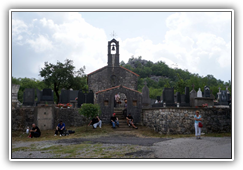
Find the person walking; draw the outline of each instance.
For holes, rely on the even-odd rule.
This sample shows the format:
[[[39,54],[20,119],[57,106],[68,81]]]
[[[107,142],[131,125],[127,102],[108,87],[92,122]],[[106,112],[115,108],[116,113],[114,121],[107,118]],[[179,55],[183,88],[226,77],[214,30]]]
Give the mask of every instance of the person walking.
[[[201,139],[201,128],[199,126],[199,122],[201,122],[202,118],[201,119],[201,115],[199,115],[199,111],[197,109],[196,111],[196,115],[194,115],[195,124],[194,122],[195,129],[195,133],[196,139]]]

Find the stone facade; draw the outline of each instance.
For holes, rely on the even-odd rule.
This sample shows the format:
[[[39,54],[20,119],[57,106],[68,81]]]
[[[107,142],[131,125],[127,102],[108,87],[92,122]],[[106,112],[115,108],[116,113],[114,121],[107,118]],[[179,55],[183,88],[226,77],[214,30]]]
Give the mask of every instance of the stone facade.
[[[142,124],[149,127],[162,134],[195,134],[194,124],[194,120],[195,110],[199,110],[203,120],[202,122],[203,124],[202,132],[206,133],[210,133],[214,132],[218,133],[225,132],[231,132],[232,126],[231,121],[232,123],[231,114],[231,109],[225,108],[204,108],[200,109],[192,108],[157,108],[153,109],[143,109],[142,118]]]
[[[137,75],[134,73],[129,71],[125,68],[118,66],[120,67],[110,67],[106,66],[92,73],[88,74],[88,82],[89,90],[91,90],[95,93],[102,90],[108,89],[108,88],[116,86],[121,85],[125,86],[134,90],[137,90],[138,80],[138,75]]]
[[[94,93],[94,102],[99,104],[102,112],[101,116],[102,122],[106,123],[110,122],[110,118],[114,110],[114,100],[115,94],[123,93],[127,100],[127,113],[131,113],[134,119],[134,122],[140,122],[140,116],[142,109],[142,94],[137,91],[138,81],[138,75],[135,73],[123,67],[119,66],[119,56],[120,58],[119,49],[119,42],[113,39],[108,42],[108,65],[93,72],[88,75],[88,82],[89,90],[92,90]],[[124,99],[122,102],[121,97],[119,102],[124,104]],[[112,52],[113,51],[116,53],[112,54]]]
[[[88,75],[88,82],[89,90],[91,90],[95,93],[99,91],[103,90],[120,85],[125,86],[134,90],[137,90],[138,80],[138,75],[135,73],[123,67],[119,66],[119,56],[120,58],[119,49],[119,42],[114,39],[112,39],[112,40],[108,42],[108,65],[97,70],[89,74]],[[112,54],[111,50],[115,50],[115,54]]]
[[[127,113],[131,113],[134,119],[134,122],[137,123],[141,121],[141,117],[140,117],[142,110],[142,95],[140,92],[133,90],[130,89],[123,86],[117,86],[115,87],[110,89],[103,92],[101,92],[97,93],[97,103],[100,105],[101,111],[102,112],[100,117],[104,123],[109,123],[110,121],[111,114],[114,113],[114,97],[118,92],[123,93],[126,95],[127,99]]]

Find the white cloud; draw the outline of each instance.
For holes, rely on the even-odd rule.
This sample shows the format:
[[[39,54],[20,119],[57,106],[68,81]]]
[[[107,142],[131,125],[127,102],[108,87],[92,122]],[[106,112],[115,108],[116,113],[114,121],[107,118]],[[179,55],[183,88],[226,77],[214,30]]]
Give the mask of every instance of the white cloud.
[[[12,35],[15,36],[27,31],[28,29],[28,27],[22,20],[14,19],[12,21]]]
[[[161,42],[156,44],[150,39],[142,37],[132,37],[124,39],[118,38],[120,46],[120,60],[127,62],[132,55],[136,56],[142,56],[143,59],[150,60],[154,62],[161,60],[172,68],[172,64],[177,64],[179,68],[186,69],[194,73],[198,73],[201,75],[213,74],[217,78],[221,78],[216,75],[221,75],[222,69],[230,70],[231,62],[230,54],[231,50],[230,41],[230,15],[227,13],[189,13],[183,12],[181,13],[175,13],[169,16],[166,20],[166,25],[168,29]],[[58,60],[63,62],[66,58],[73,60],[74,64],[77,69],[85,65],[87,74],[103,66],[107,65],[107,38],[104,30],[87,23],[80,13],[69,12],[58,15],[58,22],[54,14],[48,15],[42,14],[40,18],[34,18],[29,25],[20,20],[13,20],[13,28],[14,42],[21,44],[28,44],[37,53],[44,53],[40,62],[48,61],[54,64]]]
[[[47,50],[49,50],[53,48],[52,42],[49,40],[47,39],[49,38],[42,36],[44,35],[39,35],[36,39],[32,40],[32,39],[27,40],[27,43],[29,43],[33,49],[37,52],[43,52]]]
[[[32,49],[37,53],[43,53],[41,60],[41,62],[48,61],[54,63],[58,60],[63,62],[66,58],[73,60],[77,70],[84,65],[87,67],[86,73],[94,71],[97,67],[107,65],[107,41],[105,33],[103,29],[97,28],[93,26],[88,23],[82,18],[81,14],[74,12],[67,13],[61,14],[62,22],[56,23],[55,20],[48,18],[48,15],[38,19],[37,18],[33,19],[29,25],[20,20],[15,20],[13,26],[15,33],[18,34],[17,40],[21,40],[22,44],[29,44]],[[24,36],[20,33],[26,32],[29,27],[30,34]],[[15,39],[14,42],[18,42]]]
[[[201,75],[213,74],[218,79],[217,75],[221,75],[221,72],[227,68],[231,68],[230,41],[226,43],[226,38],[221,32],[231,33],[226,31],[230,23],[230,13],[176,13],[168,17],[166,21],[166,25],[169,29],[166,33],[164,43],[155,44],[151,41],[140,37],[127,39],[121,42],[122,52],[127,55],[126,60],[132,55],[137,56],[141,56],[145,59],[149,59],[155,62],[161,60],[171,67],[173,64],[177,64],[180,69],[187,69],[191,72],[200,74]],[[230,76],[230,72],[225,74]]]

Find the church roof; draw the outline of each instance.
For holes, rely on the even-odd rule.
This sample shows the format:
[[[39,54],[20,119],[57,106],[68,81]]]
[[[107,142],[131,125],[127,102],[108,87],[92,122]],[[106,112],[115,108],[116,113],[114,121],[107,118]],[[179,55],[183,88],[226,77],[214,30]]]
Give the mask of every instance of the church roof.
[[[128,71],[137,76],[139,76],[139,75],[124,67],[120,66],[122,68]]]
[[[103,69],[108,66],[105,66],[92,72],[87,75],[90,75]]]
[[[142,94],[142,93],[136,90],[134,90],[125,86],[118,85],[118,86],[113,87],[103,90],[96,92],[96,94],[103,92],[104,92],[115,89],[121,87],[125,88],[132,91]]]
[[[90,75],[103,69],[107,67],[108,66],[105,66],[92,72],[87,75]],[[120,66],[122,68],[137,76],[139,76],[139,75],[124,67]]]

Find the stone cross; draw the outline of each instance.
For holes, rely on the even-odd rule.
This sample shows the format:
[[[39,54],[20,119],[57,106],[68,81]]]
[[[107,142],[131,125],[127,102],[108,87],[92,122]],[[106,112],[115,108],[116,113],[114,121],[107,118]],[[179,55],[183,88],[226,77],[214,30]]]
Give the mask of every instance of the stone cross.
[[[230,93],[228,89],[228,86],[226,86],[227,95],[228,94]]]
[[[193,89],[194,91],[194,86],[196,85],[192,84]]]
[[[147,81],[144,81],[144,85],[147,86]]]

